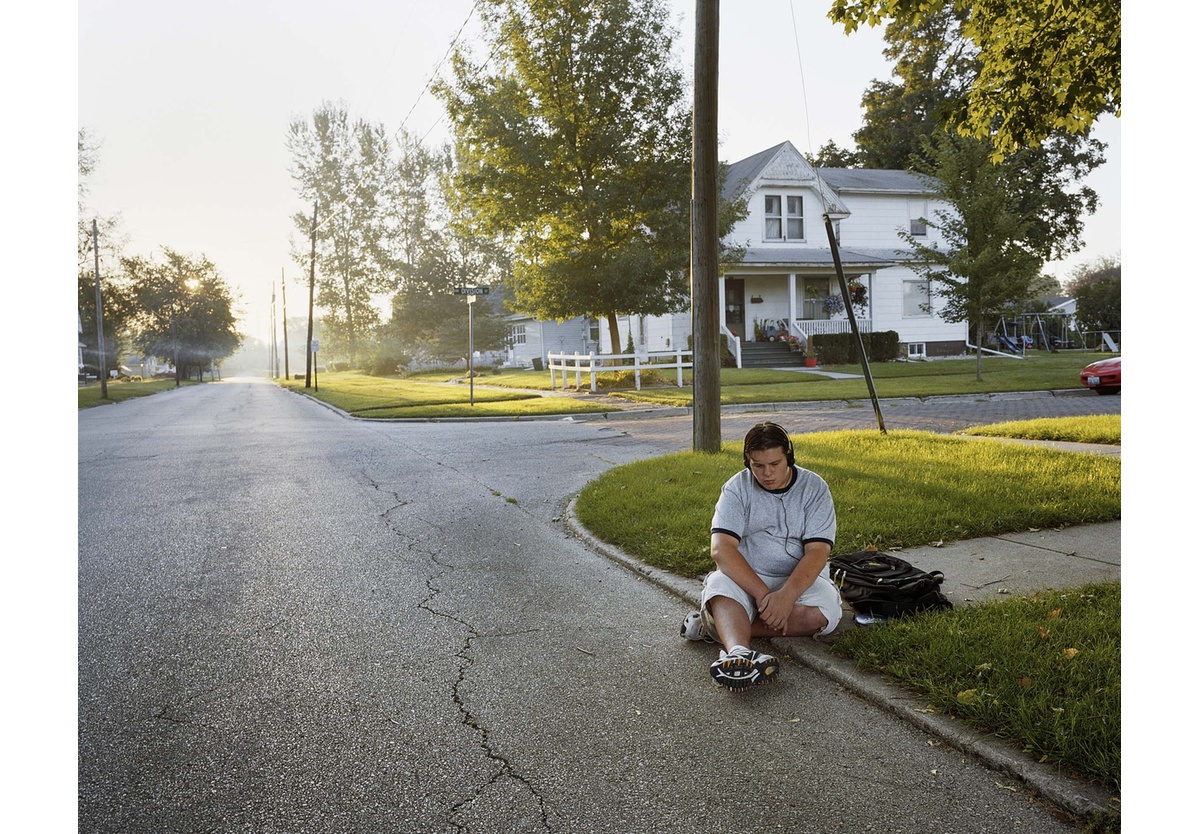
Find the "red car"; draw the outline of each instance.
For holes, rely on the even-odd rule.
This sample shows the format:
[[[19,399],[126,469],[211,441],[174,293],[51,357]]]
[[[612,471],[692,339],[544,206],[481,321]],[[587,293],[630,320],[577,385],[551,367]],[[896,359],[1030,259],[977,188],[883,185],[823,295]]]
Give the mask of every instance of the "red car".
[[[1120,392],[1121,386],[1121,357],[1114,357],[1095,362],[1088,365],[1080,372],[1081,385],[1095,390],[1099,394],[1115,394]]]

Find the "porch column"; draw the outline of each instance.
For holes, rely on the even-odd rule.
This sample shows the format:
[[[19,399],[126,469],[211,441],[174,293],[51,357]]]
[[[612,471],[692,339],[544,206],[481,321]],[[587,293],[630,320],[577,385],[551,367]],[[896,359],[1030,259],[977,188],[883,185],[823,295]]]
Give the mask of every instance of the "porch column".
[[[791,332],[792,322],[798,318],[797,313],[796,300],[796,281],[797,275],[791,272],[788,277],[788,294],[789,314],[788,323],[789,333]],[[791,334],[795,336],[800,334]]]
[[[718,286],[719,329],[719,333],[723,338],[723,331],[727,326],[726,296],[725,275],[720,275],[717,282]]]

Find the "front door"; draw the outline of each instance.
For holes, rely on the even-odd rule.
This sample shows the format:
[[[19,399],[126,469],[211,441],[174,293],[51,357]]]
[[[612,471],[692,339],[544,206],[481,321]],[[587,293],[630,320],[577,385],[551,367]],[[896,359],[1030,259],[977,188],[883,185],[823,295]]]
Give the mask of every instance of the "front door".
[[[725,278],[725,320],[727,328],[736,336],[745,341],[746,337],[745,326],[745,292],[744,279]]]

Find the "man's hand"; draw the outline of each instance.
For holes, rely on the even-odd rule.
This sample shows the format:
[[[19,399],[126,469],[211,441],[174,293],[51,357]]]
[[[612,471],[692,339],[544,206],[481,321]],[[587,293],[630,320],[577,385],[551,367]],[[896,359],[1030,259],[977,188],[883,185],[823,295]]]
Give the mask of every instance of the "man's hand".
[[[786,585],[777,590],[769,592],[761,597],[758,601],[758,610],[760,617],[765,624],[778,631],[784,633],[799,594],[791,593]]]

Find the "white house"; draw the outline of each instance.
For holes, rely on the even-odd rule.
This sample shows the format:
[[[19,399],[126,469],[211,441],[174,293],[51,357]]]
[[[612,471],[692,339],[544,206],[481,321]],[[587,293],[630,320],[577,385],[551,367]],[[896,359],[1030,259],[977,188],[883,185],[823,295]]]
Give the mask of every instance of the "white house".
[[[847,281],[861,286],[865,304],[854,311],[860,331],[897,331],[903,351],[909,356],[956,355],[966,350],[967,324],[944,322],[937,314],[940,304],[930,297],[929,284],[910,265],[909,249],[900,234],[903,230],[932,243],[940,242],[937,230],[922,221],[949,206],[935,199],[932,188],[919,175],[897,170],[814,168],[788,141],[728,166],[724,195],[727,200],[745,199],[750,212],[727,236],[730,243],[747,247],[742,262],[727,269],[720,283],[722,331],[736,356],[735,341],[750,342],[783,330],[805,341],[814,334],[850,331],[849,320],[840,303],[841,294],[824,216],[831,218],[840,259]]]
[[[864,303],[854,311],[860,331],[897,331],[903,354],[913,357],[963,354],[967,347],[967,324],[947,322],[938,316],[939,300],[931,297],[929,285],[911,266],[911,251],[900,234],[904,230],[931,243],[939,242],[938,231],[922,221],[949,207],[918,174],[895,170],[815,168],[787,141],[728,166],[723,196],[727,200],[745,199],[749,212],[729,233],[726,243],[746,248],[741,263],[727,267],[719,284],[722,334],[740,367],[743,345],[786,332],[805,342],[814,334],[850,332],[824,219],[827,214],[832,221],[843,271]],[[527,365],[551,352],[623,352],[630,333],[637,352],[685,349],[691,328],[689,311],[662,316],[630,316],[618,320],[623,343],[611,351],[606,327],[579,317],[557,325],[522,316],[511,316],[507,364]]]

